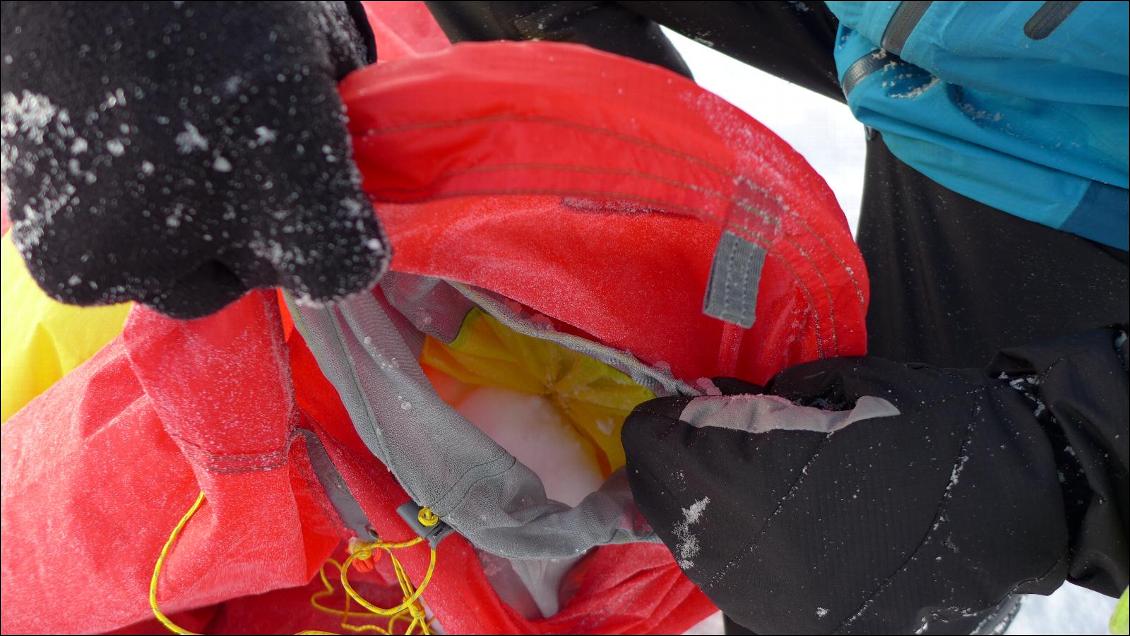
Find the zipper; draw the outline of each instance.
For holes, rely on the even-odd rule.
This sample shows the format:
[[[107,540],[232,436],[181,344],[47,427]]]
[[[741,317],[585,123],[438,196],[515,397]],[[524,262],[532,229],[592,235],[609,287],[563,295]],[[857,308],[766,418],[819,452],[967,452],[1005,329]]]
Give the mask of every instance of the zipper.
[[[1043,3],[1024,26],[1024,34],[1032,40],[1040,40],[1046,38],[1060,26],[1066,19],[1082,2],[1076,1],[1049,1]]]
[[[853,89],[864,79],[887,64],[898,59],[889,55],[884,49],[876,49],[851,64],[845,72],[841,81],[841,88],[845,98],[849,96]]]
[[[888,23],[880,42],[882,48],[897,55],[901,54],[903,48],[913,30],[933,3],[932,1],[905,1],[899,3]]]

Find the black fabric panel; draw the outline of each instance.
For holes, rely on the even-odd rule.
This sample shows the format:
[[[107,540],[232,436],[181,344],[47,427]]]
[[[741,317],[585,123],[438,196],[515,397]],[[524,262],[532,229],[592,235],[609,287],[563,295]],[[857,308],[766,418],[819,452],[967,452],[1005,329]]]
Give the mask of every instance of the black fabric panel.
[[[602,50],[662,66],[688,77],[692,76],[681,57],[655,23],[633,11],[610,2],[585,0],[570,2],[467,2],[427,2],[428,7],[451,42],[465,41],[518,40],[540,39],[580,43]]]
[[[1130,385],[1125,364],[1127,346],[1125,324],[1114,330],[1098,330],[1078,334],[1050,343],[1013,348],[1000,353],[989,367],[989,376],[1001,374],[1013,379],[1011,383],[1029,395],[1036,415],[1052,443],[1065,491],[1065,507],[1071,535],[1069,581],[1111,596],[1118,596],[1130,582],[1130,547],[1127,542],[1130,526],[1130,447],[1127,443],[1130,414]]]
[[[845,101],[839,86],[833,55],[837,25],[836,19],[822,2],[735,1],[675,2],[622,1],[618,3],[671,29],[743,62],[838,101]]]
[[[1104,325],[1126,323],[1130,314],[1127,254],[1076,236],[1011,216],[948,190],[892,156],[879,133],[869,141],[863,201],[857,239],[867,265],[871,284],[871,303],[868,316],[869,353],[893,359],[954,367],[983,366],[999,349],[1052,339]]]

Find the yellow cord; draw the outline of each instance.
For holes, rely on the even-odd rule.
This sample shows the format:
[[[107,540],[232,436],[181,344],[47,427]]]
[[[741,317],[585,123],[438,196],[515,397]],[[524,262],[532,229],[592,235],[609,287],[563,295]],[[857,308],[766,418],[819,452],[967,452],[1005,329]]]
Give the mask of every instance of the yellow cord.
[[[169,552],[182,530],[204,502],[205,494],[201,491],[194,503],[177,524],[162,548],[154,568],[149,591],[149,604],[154,615],[167,629],[176,634],[198,636],[197,633],[184,629],[172,622],[159,608],[157,601],[157,593],[159,576]]]
[[[421,507],[417,517],[419,522],[425,527],[434,527],[439,523],[440,519],[429,507]]]
[[[423,543],[423,539],[418,537],[405,542],[395,543],[379,541],[359,545],[342,565],[340,578],[342,586],[347,595],[372,614],[394,618],[406,612],[411,616],[412,620],[406,632],[411,634],[418,626],[423,634],[430,634],[430,628],[423,609],[418,602],[434,573],[436,561],[436,548],[430,549],[428,566],[423,579],[418,587],[414,588],[402,565],[392,550],[407,548]],[[382,550],[389,555],[390,561],[405,598],[401,604],[392,608],[381,608],[370,603],[355,591],[348,579],[348,573],[354,560],[370,558],[373,550]],[[392,624],[396,620],[390,620],[390,629]]]
[[[340,610],[324,606],[317,601],[333,594],[335,590],[326,574],[324,564],[319,573],[324,589],[313,594],[310,599],[311,605],[320,612],[341,617],[340,627],[355,633],[370,632],[389,635],[398,621],[409,622],[404,634],[413,634],[417,628],[421,634],[431,635],[431,626],[419,600],[434,574],[436,562],[436,551],[434,547],[430,549],[429,563],[424,577],[419,586],[414,587],[400,562],[392,551],[421,544],[424,540],[418,537],[404,542],[375,541],[350,545],[350,554],[343,564],[331,559],[326,562],[339,570],[341,583],[346,595],[344,610]],[[387,553],[405,600],[395,608],[380,608],[368,602],[349,584],[348,571],[355,561],[370,559],[376,549]],[[176,525],[161,550],[155,565],[150,584],[149,603],[154,616],[170,631],[178,635],[201,636],[177,625],[160,610],[157,600],[157,591],[161,571],[172,547],[187,524],[204,502],[206,496],[202,491],[193,504]],[[356,602],[373,615],[389,618],[386,628],[368,624],[352,624],[348,622],[351,616],[364,617],[366,614],[350,612],[351,602]],[[424,527],[434,527],[440,520],[429,508],[423,507],[417,517]],[[306,630],[297,633],[301,635],[337,635],[333,632]]]

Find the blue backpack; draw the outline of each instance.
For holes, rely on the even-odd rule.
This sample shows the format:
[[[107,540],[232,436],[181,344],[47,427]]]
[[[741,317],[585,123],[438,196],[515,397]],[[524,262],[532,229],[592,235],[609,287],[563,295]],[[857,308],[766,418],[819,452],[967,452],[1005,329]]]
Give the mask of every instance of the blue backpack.
[[[1128,240],[1128,2],[826,2],[840,22],[835,57],[840,80],[849,105],[857,119],[880,132],[891,151],[904,162],[950,189],[1005,212],[1125,250]]]

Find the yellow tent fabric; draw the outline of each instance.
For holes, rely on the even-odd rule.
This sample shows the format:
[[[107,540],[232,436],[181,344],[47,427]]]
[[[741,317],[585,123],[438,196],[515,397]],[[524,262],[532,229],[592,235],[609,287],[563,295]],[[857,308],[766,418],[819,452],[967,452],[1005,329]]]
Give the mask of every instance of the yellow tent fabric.
[[[637,384],[627,375],[599,361],[551,342],[515,332],[477,308],[469,312],[456,339],[450,345],[427,337],[421,355],[421,363],[466,385],[493,386],[547,397],[582,438],[588,441],[605,476],[624,465],[626,461],[619,433],[625,419],[635,406],[655,397],[651,391]]]
[[[103,307],[82,308],[62,304],[46,296],[33,280],[14,245],[9,231],[0,241],[0,314],[2,318],[0,350],[0,386],[2,390],[1,421],[7,421],[10,416],[73,369],[88,359],[121,332],[131,304],[122,304]]]

